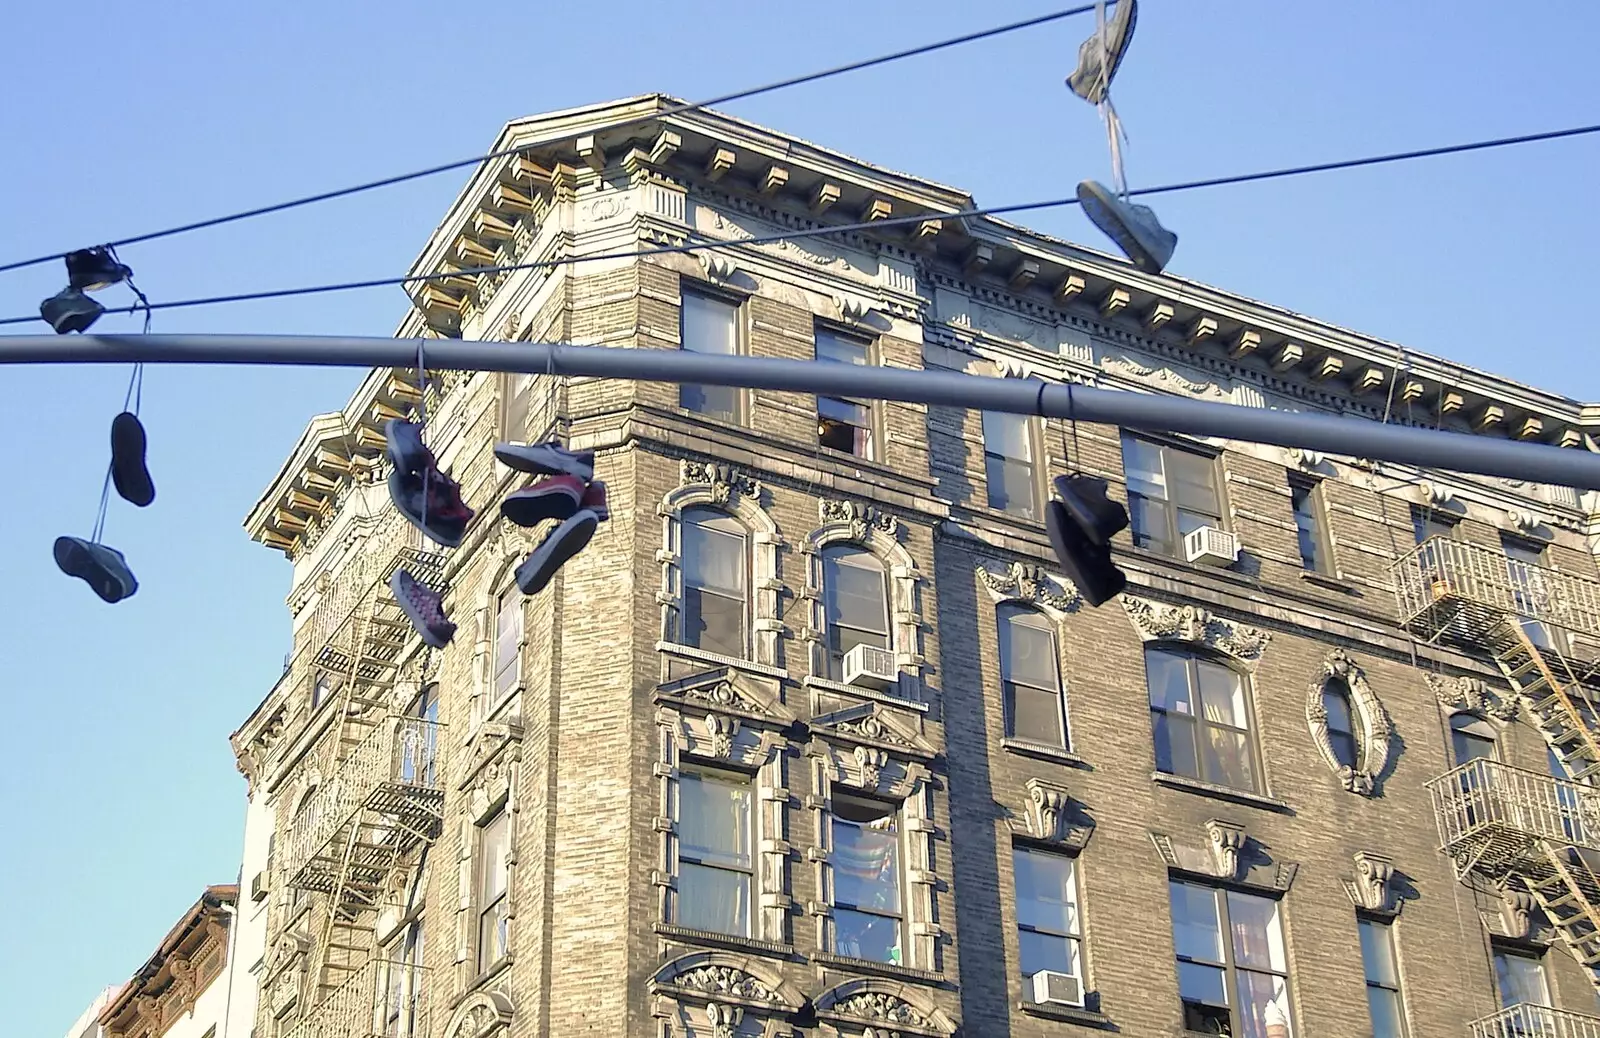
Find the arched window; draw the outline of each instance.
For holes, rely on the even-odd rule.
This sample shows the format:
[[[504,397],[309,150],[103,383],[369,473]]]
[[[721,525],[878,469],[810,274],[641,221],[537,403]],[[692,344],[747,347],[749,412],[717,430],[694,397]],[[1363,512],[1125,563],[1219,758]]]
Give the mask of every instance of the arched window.
[[[749,561],[748,540],[745,528],[734,518],[709,508],[697,507],[686,510],[681,520],[682,594],[679,642],[740,660],[748,658],[747,637],[749,606]]]
[[[1342,679],[1330,676],[1325,682],[1322,693],[1322,704],[1327,716],[1327,739],[1339,764],[1354,770],[1360,766],[1360,744],[1352,708],[1352,702],[1348,686]]]
[[[1175,646],[1146,647],[1147,682],[1158,771],[1254,792],[1260,787],[1254,740],[1250,730],[1248,692],[1243,676],[1221,663]]]
[[[1007,736],[1067,748],[1069,744],[1064,700],[1059,671],[1059,658],[1054,625],[1042,612],[1022,606],[1005,605],[998,610],[998,640]]]
[[[840,546],[826,550],[823,560],[827,647],[828,653],[828,677],[842,681],[844,656],[857,645],[866,645],[887,650],[890,646],[886,575],[882,562],[866,550],[852,546]]]
[[[1450,718],[1451,744],[1455,765],[1460,766],[1479,759],[1495,760],[1496,756],[1496,733],[1492,726],[1474,715],[1459,712]]]

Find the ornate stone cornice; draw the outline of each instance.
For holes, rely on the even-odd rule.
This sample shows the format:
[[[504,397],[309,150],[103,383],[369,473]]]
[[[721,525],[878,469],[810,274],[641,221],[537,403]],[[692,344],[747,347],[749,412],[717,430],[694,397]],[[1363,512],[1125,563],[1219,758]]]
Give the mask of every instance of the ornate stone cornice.
[[[680,468],[680,486],[709,485],[711,498],[716,504],[727,505],[735,493],[758,499],[761,494],[761,484],[751,476],[729,465],[695,459],[683,459]]]
[[[1366,680],[1364,672],[1343,649],[1334,649],[1325,656],[1316,679],[1309,686],[1306,705],[1307,722],[1313,741],[1325,762],[1335,773],[1346,790],[1365,796],[1373,795],[1387,765],[1394,731],[1392,720]],[[1359,730],[1353,733],[1357,740],[1357,758],[1353,766],[1339,761],[1331,742],[1324,696],[1330,681],[1341,681],[1348,691],[1352,717]]]
[[[975,568],[978,578],[997,601],[1009,599],[1045,606],[1060,612],[1074,611],[1081,602],[1081,595],[1074,586],[1056,580],[1041,567],[1013,561],[1004,573],[997,575],[981,563]]]
[[[1259,660],[1272,636],[1268,632],[1218,616],[1200,606],[1168,604],[1124,594],[1119,598],[1131,621],[1143,640],[1167,640],[1183,642],[1212,648],[1247,664],[1253,664]]]
[[[899,521],[897,516],[877,506],[852,500],[832,499],[824,498],[819,501],[819,519],[826,524],[847,524],[854,540],[864,540],[872,530],[878,530],[892,537],[898,532]]]

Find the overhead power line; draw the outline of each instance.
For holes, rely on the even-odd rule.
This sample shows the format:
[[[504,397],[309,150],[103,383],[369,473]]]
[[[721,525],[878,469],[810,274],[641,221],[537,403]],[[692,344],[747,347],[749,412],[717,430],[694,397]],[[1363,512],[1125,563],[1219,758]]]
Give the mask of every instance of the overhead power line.
[[[461,269],[445,273],[412,275],[150,303],[149,310],[188,308],[422,283],[435,280],[541,269],[599,261],[634,259],[666,254],[714,251],[855,232],[871,231],[932,220],[946,220],[1003,215],[1077,205],[1079,200],[1075,196],[1038,201],[793,230],[735,240],[712,240],[531,262]],[[1595,134],[1600,132],[1600,124],[1352,159],[1188,181],[1131,190],[1130,195],[1138,197],[1285,178]],[[37,314],[0,319],[0,327],[42,320]],[[145,304],[107,309],[106,313],[145,312]]]
[[[1085,4],[1018,21],[749,88],[692,103],[671,106],[637,121],[642,122],[683,114],[906,59],[1031,28],[1094,11],[1095,4]],[[263,216],[420,179],[522,153],[528,147],[515,147],[346,187],[120,239],[105,244],[118,248]],[[65,251],[0,265],[0,273],[63,259]],[[540,148],[569,142],[596,132],[591,128],[537,143]]]

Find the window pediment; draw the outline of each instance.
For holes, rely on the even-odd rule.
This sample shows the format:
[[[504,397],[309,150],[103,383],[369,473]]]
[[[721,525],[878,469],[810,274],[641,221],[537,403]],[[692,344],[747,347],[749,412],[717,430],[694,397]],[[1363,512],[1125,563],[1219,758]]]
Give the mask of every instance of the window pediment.
[[[1517,712],[1517,701],[1513,698],[1501,695],[1479,679],[1464,675],[1448,676],[1429,672],[1424,677],[1440,704],[1448,709],[1468,712],[1503,722],[1514,720]]]
[[[1149,835],[1169,869],[1220,880],[1244,887],[1287,893],[1298,871],[1299,862],[1274,860],[1259,842],[1251,838],[1243,825],[1214,817],[1205,823],[1201,839],[1191,843],[1153,830]]]
[[[1391,718],[1369,685],[1362,669],[1343,649],[1334,649],[1324,657],[1318,677],[1309,686],[1306,710],[1308,727],[1320,753],[1346,790],[1365,796],[1375,795],[1389,759],[1394,728]],[[1340,760],[1331,740],[1328,712],[1324,700],[1325,694],[1335,682],[1342,683],[1342,691],[1347,692],[1351,716],[1358,726],[1356,759],[1352,765]]]
[[[1271,638],[1270,632],[1219,616],[1202,607],[1165,603],[1124,594],[1120,600],[1142,641],[1162,640],[1184,642],[1213,649],[1251,668],[1258,662]]]
[[[651,994],[669,996],[677,1001],[699,1004],[713,1002],[736,1005],[755,1010],[786,1014],[800,1011],[805,1000],[804,995],[765,963],[750,957],[730,953],[705,951],[692,953],[673,960],[659,969],[649,982]]]
[[[817,997],[815,1003],[818,1019],[832,1025],[835,1034],[858,1034],[863,1024],[877,1033],[895,1033],[934,1037],[954,1035],[957,1023],[924,992],[908,985],[880,980],[853,979],[831,988]]]
[[[690,714],[701,715],[710,712],[735,717],[759,727],[782,728],[794,724],[799,717],[780,700],[777,682],[767,682],[732,668],[720,668],[656,685],[653,698],[658,704]]]
[[[814,734],[825,739],[883,750],[889,753],[931,761],[936,753],[934,747],[888,708],[878,704],[870,703],[857,705],[814,719],[811,725]]]
[[[976,568],[976,575],[995,602],[1015,601],[1047,608],[1059,614],[1076,611],[1081,604],[1081,595],[1073,585],[1050,574],[1041,567],[1020,562],[1012,562],[1003,573],[996,573],[981,563]]]

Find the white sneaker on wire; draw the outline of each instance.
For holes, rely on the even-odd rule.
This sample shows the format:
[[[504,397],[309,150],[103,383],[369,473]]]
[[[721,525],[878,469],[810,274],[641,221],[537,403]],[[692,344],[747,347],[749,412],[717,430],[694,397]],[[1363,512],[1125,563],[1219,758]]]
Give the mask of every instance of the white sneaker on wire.
[[[1077,196],[1085,215],[1120,248],[1139,269],[1151,274],[1160,273],[1171,259],[1177,243],[1177,235],[1163,227],[1151,208],[1125,201],[1097,181],[1085,180],[1077,186]]]
[[[493,450],[495,458],[513,470],[540,475],[572,475],[586,483],[593,479],[594,454],[592,450],[572,451],[553,441],[536,444],[498,443]]]

